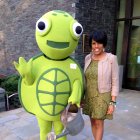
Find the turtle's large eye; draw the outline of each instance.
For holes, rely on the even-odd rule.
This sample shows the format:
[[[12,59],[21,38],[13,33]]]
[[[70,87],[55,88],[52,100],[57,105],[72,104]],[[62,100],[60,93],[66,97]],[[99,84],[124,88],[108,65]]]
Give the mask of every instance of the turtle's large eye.
[[[71,33],[74,39],[77,39],[75,40],[79,39],[80,35],[81,36],[83,32],[83,28],[81,24],[77,22],[73,22],[71,25]]]
[[[37,30],[39,35],[43,36],[47,34],[49,31],[51,27],[51,21],[47,19],[46,20],[44,19],[39,19],[36,24],[36,30]]]
[[[78,37],[81,36],[82,32],[83,32],[83,28],[81,24],[79,23],[74,23],[73,25],[73,29],[74,35]]]

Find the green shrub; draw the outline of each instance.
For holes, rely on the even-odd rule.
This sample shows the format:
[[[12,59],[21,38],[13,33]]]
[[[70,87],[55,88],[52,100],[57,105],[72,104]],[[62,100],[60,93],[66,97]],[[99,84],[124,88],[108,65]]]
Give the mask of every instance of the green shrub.
[[[1,83],[0,84],[1,87],[3,88],[8,92],[13,92],[11,93],[19,91],[18,90],[18,85],[19,75],[11,75],[9,76],[8,76],[0,80]]]
[[[0,80],[0,87],[4,88],[6,92],[5,93],[6,97],[8,97],[8,100],[6,102],[6,108],[9,109],[13,109],[21,107],[21,106],[18,95],[14,95],[13,97],[13,93],[17,93],[18,91],[18,83],[20,76],[18,75],[14,75],[16,74],[4,77],[1,77]],[[10,103],[7,103],[8,102]]]
[[[0,86],[3,81],[4,83],[5,78],[0,78]]]

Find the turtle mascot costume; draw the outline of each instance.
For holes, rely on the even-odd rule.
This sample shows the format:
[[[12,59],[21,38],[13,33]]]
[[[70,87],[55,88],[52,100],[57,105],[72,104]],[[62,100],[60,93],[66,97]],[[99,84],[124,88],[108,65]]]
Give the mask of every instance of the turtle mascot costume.
[[[22,105],[26,111],[35,115],[38,121],[39,126],[40,130],[40,140],[46,140],[47,134],[53,129],[56,135],[61,133],[64,127],[60,119],[61,113],[64,110],[68,103],[75,104],[80,107],[80,102],[83,92],[83,73],[78,63],[70,56],[76,48],[78,44],[78,41],[83,31],[81,24],[76,21],[73,17],[66,12],[58,10],[53,10],[45,14],[37,21],[35,35],[37,44],[40,49],[42,53],[30,59],[28,62],[22,57],[19,58],[19,62],[14,62],[14,66],[21,76],[19,83],[19,88],[18,86],[20,100]],[[61,140],[66,140],[66,135],[58,139]]]

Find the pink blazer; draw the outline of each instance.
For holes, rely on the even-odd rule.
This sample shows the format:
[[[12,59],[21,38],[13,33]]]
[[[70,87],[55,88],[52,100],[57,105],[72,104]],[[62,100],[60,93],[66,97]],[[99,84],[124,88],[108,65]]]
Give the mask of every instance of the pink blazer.
[[[116,56],[110,53],[107,53],[106,58],[104,60],[100,60],[98,64],[98,89],[100,93],[111,92],[112,97],[113,96],[117,96],[119,92],[119,69],[118,65],[117,58]],[[88,54],[85,58],[84,72],[85,72],[91,61],[91,54]]]

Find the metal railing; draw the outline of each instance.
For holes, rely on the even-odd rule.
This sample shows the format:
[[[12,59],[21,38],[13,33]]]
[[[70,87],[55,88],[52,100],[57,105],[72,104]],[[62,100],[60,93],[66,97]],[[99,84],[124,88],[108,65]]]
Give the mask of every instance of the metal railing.
[[[9,102],[10,98],[15,97],[13,96],[18,96],[18,93],[14,93],[8,96],[8,94],[4,94],[6,95],[6,109],[9,110],[10,110],[10,106]]]

